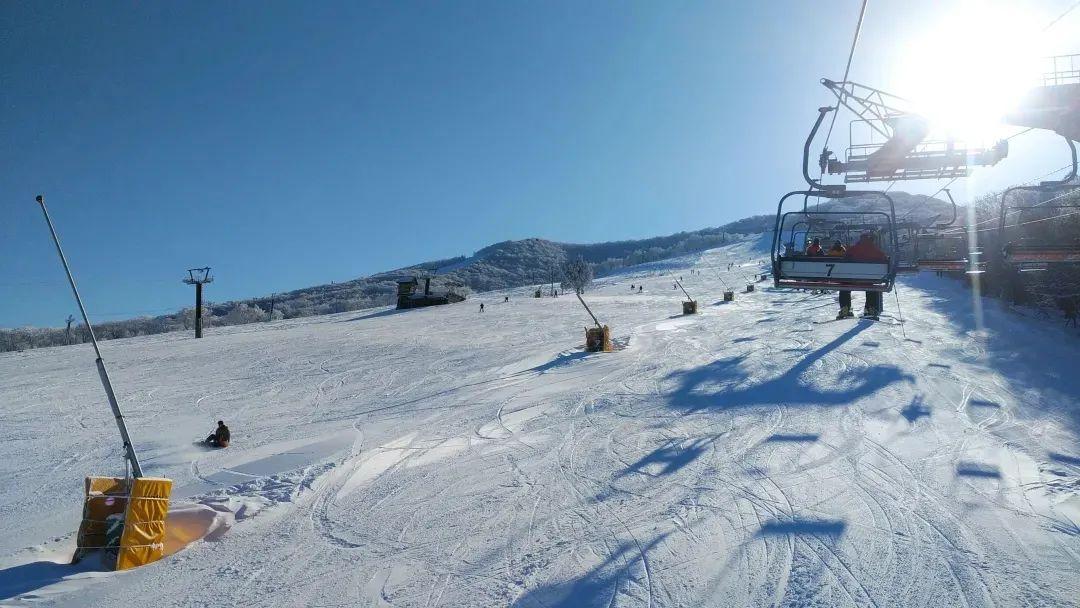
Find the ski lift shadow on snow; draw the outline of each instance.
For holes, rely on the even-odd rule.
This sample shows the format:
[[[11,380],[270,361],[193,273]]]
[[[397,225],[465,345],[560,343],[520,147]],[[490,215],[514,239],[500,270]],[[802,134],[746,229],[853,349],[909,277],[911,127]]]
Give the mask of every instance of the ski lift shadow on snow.
[[[641,573],[635,570],[640,567],[641,561],[637,556],[646,554],[662,543],[671,532],[665,532],[647,543],[625,542],[620,544],[606,557],[583,574],[575,578],[546,584],[526,592],[511,605],[515,608],[579,608],[583,606],[605,606],[615,604],[616,596],[624,589],[620,583],[632,579]]]
[[[871,324],[857,324],[827,344],[803,357],[783,374],[753,385],[744,385],[748,375],[742,366],[746,355],[719,360],[693,369],[676,371],[666,377],[667,381],[677,383],[670,393],[670,407],[692,411],[724,410],[730,408],[781,403],[791,406],[821,406],[826,407],[850,404],[859,399],[867,397],[896,382],[914,382],[914,378],[892,365],[872,365],[866,368],[852,368],[841,373],[825,385],[815,385],[804,381],[803,376],[809,372],[814,364],[865,330]],[[836,389],[822,387],[839,385]]]

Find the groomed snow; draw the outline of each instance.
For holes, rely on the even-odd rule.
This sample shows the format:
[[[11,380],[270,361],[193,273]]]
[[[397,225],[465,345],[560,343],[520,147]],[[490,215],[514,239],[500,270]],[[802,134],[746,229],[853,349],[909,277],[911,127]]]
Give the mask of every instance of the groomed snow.
[[[923,275],[899,281],[904,327],[890,293],[883,322],[833,321],[835,296],[773,290],[768,282],[744,295],[745,278],[765,265],[757,238],[702,254],[645,267],[599,281],[586,300],[612,331],[620,351],[603,355],[580,352],[587,316],[573,297],[532,299],[530,289],[475,295],[463,304],[402,312],[379,310],[210,330],[202,341],[180,333],[103,343],[103,350],[147,473],[173,478],[177,529],[201,538],[158,563],[126,573],[98,572],[95,558],[67,567],[80,514],[83,475],[122,473],[119,444],[87,345],[0,355],[0,605],[131,606],[147,602],[183,606],[896,606],[1074,605],[1080,596],[1080,351],[1076,337],[1048,319],[1033,319],[984,299],[977,315],[971,293],[954,281]],[[212,452],[195,445],[221,418],[233,429],[233,446]],[[673,274],[698,298],[701,315],[682,317]],[[737,292],[735,303],[722,304],[722,279]],[[645,284],[645,294],[630,293],[629,283]]]

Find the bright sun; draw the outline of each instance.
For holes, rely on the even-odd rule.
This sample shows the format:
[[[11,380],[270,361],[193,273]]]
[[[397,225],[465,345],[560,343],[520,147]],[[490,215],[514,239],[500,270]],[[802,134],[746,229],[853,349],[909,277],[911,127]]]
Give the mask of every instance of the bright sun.
[[[917,111],[929,119],[937,136],[948,136],[974,143],[983,142],[1000,137],[1005,129],[1001,120],[1039,76],[1047,52],[1039,36],[1040,25],[1031,14],[1002,3],[969,1],[945,16],[905,48],[896,80],[896,93],[912,101]]]

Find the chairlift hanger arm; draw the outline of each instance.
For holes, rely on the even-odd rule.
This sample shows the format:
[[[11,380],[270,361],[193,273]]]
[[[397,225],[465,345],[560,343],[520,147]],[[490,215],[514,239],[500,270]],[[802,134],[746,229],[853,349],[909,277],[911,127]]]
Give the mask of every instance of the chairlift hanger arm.
[[[949,222],[935,225],[934,228],[946,228],[955,224],[958,214],[957,209],[957,205],[953,197],[949,188],[943,188],[942,190],[948,198],[951,204],[952,212],[952,216]]]
[[[839,184],[823,184],[811,178],[809,170],[809,160],[812,143],[822,124],[826,115],[831,111],[835,111],[836,107],[824,106],[818,109],[819,114],[804,144],[802,170],[804,179],[810,187],[810,191],[795,191],[784,197],[782,201],[790,195],[804,194],[804,205],[808,196],[829,196],[836,194],[841,195],[846,190],[846,186]],[[823,150],[823,159],[827,152]]]

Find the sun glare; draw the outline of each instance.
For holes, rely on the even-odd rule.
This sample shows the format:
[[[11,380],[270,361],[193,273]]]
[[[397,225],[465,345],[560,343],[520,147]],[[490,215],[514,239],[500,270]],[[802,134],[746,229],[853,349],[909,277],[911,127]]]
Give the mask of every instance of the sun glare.
[[[1008,129],[1001,121],[1041,74],[1043,58],[1048,54],[1039,36],[1039,23],[1033,15],[1010,6],[989,2],[966,2],[953,12],[947,14],[906,47],[896,79],[898,94],[912,101],[917,111],[929,119],[936,136],[957,138],[973,143],[984,142],[1001,137]]]

